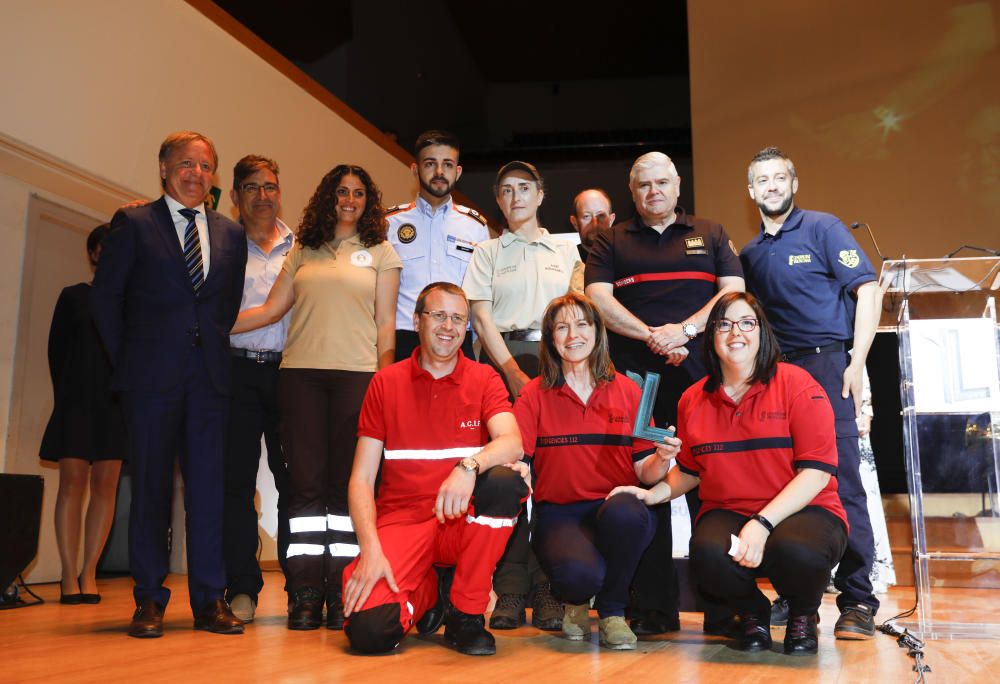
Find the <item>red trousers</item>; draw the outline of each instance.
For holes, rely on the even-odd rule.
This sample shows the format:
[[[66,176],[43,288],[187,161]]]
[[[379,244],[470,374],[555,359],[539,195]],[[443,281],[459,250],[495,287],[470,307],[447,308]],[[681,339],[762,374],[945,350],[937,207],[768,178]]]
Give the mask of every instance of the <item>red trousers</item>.
[[[434,517],[413,523],[411,511],[405,511],[405,518],[390,511],[377,519],[378,537],[400,591],[394,593],[383,578],[377,583],[361,611],[392,603],[400,604],[400,621],[405,633],[430,608],[437,602],[437,578],[434,566],[455,566],[455,574],[450,594],[452,605],[459,611],[470,614],[484,614],[489,602],[493,571],[512,533],[516,518],[477,516],[470,510],[469,516],[440,523]],[[343,580],[345,585],[359,562],[356,557],[344,571]]]

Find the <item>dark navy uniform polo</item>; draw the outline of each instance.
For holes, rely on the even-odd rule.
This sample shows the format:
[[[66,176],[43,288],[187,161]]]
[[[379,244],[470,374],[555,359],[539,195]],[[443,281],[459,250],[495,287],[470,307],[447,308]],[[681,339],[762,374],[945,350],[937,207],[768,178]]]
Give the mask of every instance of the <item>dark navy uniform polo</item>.
[[[784,352],[844,342],[849,345],[853,338],[856,303],[852,294],[860,285],[877,280],[869,259],[842,222],[831,214],[794,208],[776,235],[767,235],[764,230],[742,249],[740,255],[748,289],[760,300]]]
[[[585,275],[585,283],[613,283],[615,298],[634,315],[648,325],[657,326],[667,323],[680,323],[699,310],[717,293],[717,278],[730,276],[743,277],[742,269],[734,247],[721,224],[690,216],[678,207],[676,222],[660,233],[644,224],[638,216],[599,233],[589,255]],[[620,338],[613,342],[641,349],[647,349],[642,341]]]
[[[651,326],[682,322],[699,310],[717,293],[717,278],[744,275],[735,248],[721,224],[688,215],[678,207],[676,222],[661,233],[644,224],[638,216],[599,232],[589,256],[585,274],[585,283],[612,283],[614,297],[637,318]],[[639,373],[654,371],[661,375],[660,389],[654,408],[655,424],[663,426],[676,422],[676,407],[682,391],[705,374],[701,352],[702,336],[687,342],[688,356],[678,367],[666,365],[664,358],[649,350],[645,342],[618,335],[608,331],[611,358],[620,372],[628,370]]]

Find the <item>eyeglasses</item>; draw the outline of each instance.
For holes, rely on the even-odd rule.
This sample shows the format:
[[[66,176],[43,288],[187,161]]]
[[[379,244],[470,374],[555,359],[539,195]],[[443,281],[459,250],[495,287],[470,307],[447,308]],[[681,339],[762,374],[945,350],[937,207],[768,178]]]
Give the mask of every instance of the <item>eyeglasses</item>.
[[[275,195],[280,189],[279,185],[274,183],[266,183],[262,185],[255,183],[246,183],[241,186],[241,190],[245,193],[255,195],[262,189],[263,189],[266,195]]]
[[[421,313],[426,315],[439,324],[443,324],[449,318],[456,327],[464,327],[468,321],[468,317],[460,314],[450,314],[450,315],[443,311],[425,311]]]
[[[742,332],[746,333],[755,330],[758,324],[758,319],[752,318],[745,318],[737,321],[733,321],[726,319],[720,319],[715,324],[715,329],[717,333],[728,333],[733,329],[734,325]]]

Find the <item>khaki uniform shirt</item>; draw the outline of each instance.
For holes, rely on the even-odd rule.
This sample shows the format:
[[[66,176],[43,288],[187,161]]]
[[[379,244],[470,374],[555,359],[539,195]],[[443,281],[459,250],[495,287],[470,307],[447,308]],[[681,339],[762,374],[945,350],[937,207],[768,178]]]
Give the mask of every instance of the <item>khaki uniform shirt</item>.
[[[296,244],[285,260],[283,269],[293,280],[295,299],[281,367],[294,368],[330,369],[365,372],[377,371],[377,329],[375,321],[375,299],[377,274],[402,267],[400,259],[387,241],[366,249],[357,235],[343,240],[332,240],[315,249]]]
[[[543,228],[540,237],[530,243],[514,232],[507,231],[498,238],[479,243],[476,247],[463,282],[463,287],[470,301],[491,301],[494,324],[501,333],[515,330],[540,329],[542,317],[549,301],[571,290],[583,292],[583,264],[575,245],[567,241],[554,238]]]

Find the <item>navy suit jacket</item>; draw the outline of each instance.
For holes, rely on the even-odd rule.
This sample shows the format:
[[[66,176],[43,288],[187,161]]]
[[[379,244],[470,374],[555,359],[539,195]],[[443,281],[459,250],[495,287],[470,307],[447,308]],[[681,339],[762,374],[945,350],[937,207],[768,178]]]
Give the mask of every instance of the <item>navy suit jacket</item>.
[[[104,240],[91,294],[94,320],[115,368],[112,389],[148,393],[166,392],[178,386],[183,378],[180,365],[186,361],[197,332],[212,385],[222,394],[229,394],[231,385],[231,361],[229,357],[229,332],[237,316],[241,300],[247,255],[246,238],[241,226],[217,212],[205,209],[209,234],[210,254],[209,273],[196,295],[186,269],[180,242],[164,197],[144,206],[118,210],[112,220],[112,232]]]

